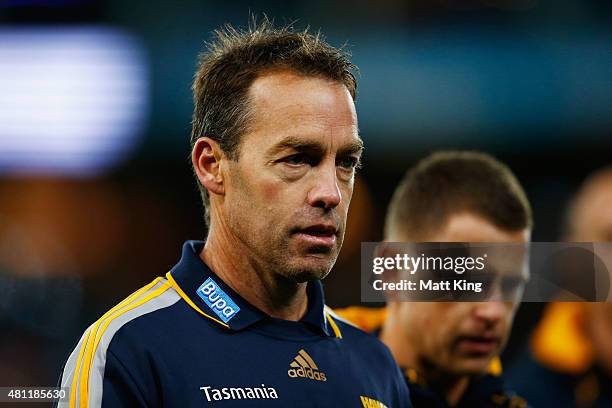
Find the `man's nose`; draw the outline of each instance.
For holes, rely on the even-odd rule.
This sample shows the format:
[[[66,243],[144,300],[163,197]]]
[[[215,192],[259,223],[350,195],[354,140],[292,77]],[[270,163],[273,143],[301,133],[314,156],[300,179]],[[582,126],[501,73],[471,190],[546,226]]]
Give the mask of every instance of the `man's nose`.
[[[314,176],[313,186],[309,192],[308,197],[308,203],[312,206],[327,209],[335,208],[342,201],[342,195],[338,185],[337,173],[335,163],[332,167],[331,165],[322,167],[318,173]]]
[[[505,302],[497,301],[490,301],[486,302],[480,302],[475,304],[473,313],[477,319],[482,320],[489,324],[493,324],[502,319],[503,319],[507,311],[508,307]]]

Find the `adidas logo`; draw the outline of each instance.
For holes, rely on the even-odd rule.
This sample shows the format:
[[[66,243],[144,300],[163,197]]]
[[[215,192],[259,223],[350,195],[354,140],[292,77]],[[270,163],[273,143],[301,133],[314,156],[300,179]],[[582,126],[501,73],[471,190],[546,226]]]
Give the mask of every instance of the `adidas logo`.
[[[291,363],[288,372],[288,376],[292,378],[307,378],[318,381],[328,381],[324,373],[320,371],[318,367],[313,360],[304,349],[301,349]]]

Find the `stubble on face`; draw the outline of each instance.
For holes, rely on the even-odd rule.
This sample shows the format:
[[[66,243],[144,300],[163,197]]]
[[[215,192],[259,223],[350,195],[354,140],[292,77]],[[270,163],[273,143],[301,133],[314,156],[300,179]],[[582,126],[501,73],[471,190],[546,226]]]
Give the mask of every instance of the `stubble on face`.
[[[323,278],[328,274],[335,262],[342,244],[348,207],[352,193],[354,176],[343,169],[338,170],[336,162],[344,146],[359,144],[354,106],[347,89],[341,85],[318,78],[311,78],[285,72],[270,74],[256,80],[251,89],[251,107],[254,119],[249,132],[242,138],[238,160],[228,162],[225,203],[227,224],[231,234],[239,240],[247,252],[244,257],[258,270],[266,270],[287,282],[299,283]],[[304,233],[306,228],[334,228],[334,233],[326,232],[330,242],[317,245],[317,238]],[[329,205],[318,205],[313,195],[320,194],[324,202],[328,188],[337,190],[340,200]],[[351,151],[353,157],[361,153]]]
[[[305,282],[323,279],[327,276],[335,263],[343,241],[344,231],[344,222],[335,209],[321,215],[319,211],[311,211],[301,208],[295,211],[289,218],[303,224],[321,222],[322,219],[339,226],[336,244],[333,248],[322,246],[310,246],[306,248],[301,248],[296,245],[292,238],[297,227],[288,227],[281,217],[274,219],[275,209],[273,205],[267,206],[261,211],[261,219],[255,220],[249,215],[253,211],[249,184],[242,176],[242,170],[237,166],[232,172],[232,178],[243,194],[234,201],[233,217],[229,217],[228,226],[232,234],[241,242],[248,252],[244,254],[244,259],[248,260],[256,270],[266,270],[275,275],[275,279],[286,280],[288,284]],[[268,194],[272,203],[274,194],[272,192]],[[261,235],[258,231],[265,231]],[[269,222],[266,227],[265,222]]]

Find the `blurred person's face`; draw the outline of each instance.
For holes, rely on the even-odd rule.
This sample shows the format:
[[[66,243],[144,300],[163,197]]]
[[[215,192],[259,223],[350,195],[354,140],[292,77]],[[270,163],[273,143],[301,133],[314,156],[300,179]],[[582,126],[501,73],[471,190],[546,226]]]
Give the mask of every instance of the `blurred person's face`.
[[[350,94],[345,86],[325,79],[307,77],[284,71],[266,74],[256,79],[249,91],[253,116],[249,130],[241,139],[238,160],[227,162],[227,176],[224,182],[225,191],[222,215],[231,234],[242,242],[250,252],[247,257],[273,273],[297,282],[323,278],[333,266],[342,244],[349,205],[353,190],[355,170],[361,155],[361,140],[358,135],[356,111]]]
[[[413,352],[421,366],[433,368],[454,375],[476,375],[486,373],[492,359],[499,354],[505,345],[511,329],[513,318],[520,300],[514,301],[460,302],[399,302],[399,318],[410,341],[410,346],[414,348]],[[500,229],[482,217],[469,213],[452,214],[443,228],[429,237],[424,241],[433,242],[473,242],[508,243],[527,243],[530,238],[530,230],[507,231]]]
[[[574,227],[573,235],[569,239],[580,242],[612,242],[612,175],[608,174],[589,186],[583,194],[572,223]],[[591,341],[598,364],[612,376],[612,303],[592,303],[585,306],[585,328],[588,337]]]
[[[574,241],[579,242],[612,242],[612,174],[609,174],[586,188],[579,202],[577,210],[573,215],[574,218],[571,223],[574,227],[573,236],[569,237]]]

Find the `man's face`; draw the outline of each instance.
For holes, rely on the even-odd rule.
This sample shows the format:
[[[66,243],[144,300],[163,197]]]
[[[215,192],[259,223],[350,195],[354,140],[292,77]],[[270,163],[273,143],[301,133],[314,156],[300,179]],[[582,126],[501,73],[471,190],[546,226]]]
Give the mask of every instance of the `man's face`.
[[[485,373],[492,359],[500,353],[506,342],[510,332],[514,315],[519,301],[505,302],[492,300],[484,302],[400,302],[400,314],[406,334],[409,338],[419,363],[455,375],[476,375]],[[482,217],[468,213],[461,213],[451,216],[443,228],[425,240],[431,242],[480,242],[503,243],[527,243],[530,235],[528,230],[511,231],[501,230]]]
[[[595,182],[588,186],[579,198],[576,211],[573,215],[572,223],[574,230],[570,240],[577,242],[612,242],[612,171],[601,177]]]
[[[341,84],[324,79],[304,76],[287,71],[264,74],[253,82],[249,92],[253,114],[249,130],[241,139],[238,160],[227,162],[223,215],[233,236],[240,240],[250,252],[246,258],[256,263],[259,268],[284,277],[294,282],[302,282],[325,277],[335,262],[342,244],[347,214],[353,190],[355,168],[361,158],[362,142],[358,135],[357,119],[353,101],[346,87]]]
[[[569,238],[573,241],[580,242],[612,242],[612,172],[608,171],[594,182],[586,187],[578,201],[577,209],[573,215],[572,223],[574,227],[573,235]],[[612,376],[612,303],[593,303],[584,306],[586,334],[593,346],[595,357],[599,366]],[[601,250],[599,255],[604,257],[606,264],[610,264],[612,258],[609,249]]]

